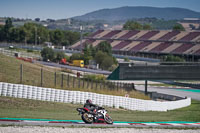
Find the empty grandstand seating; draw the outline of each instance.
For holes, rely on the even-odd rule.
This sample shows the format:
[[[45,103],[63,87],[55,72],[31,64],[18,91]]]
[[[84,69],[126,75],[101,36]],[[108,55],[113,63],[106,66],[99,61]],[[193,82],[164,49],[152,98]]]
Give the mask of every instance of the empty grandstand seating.
[[[112,31],[102,37],[103,38],[111,38],[112,37],[122,31],[120,30],[114,30],[116,31]]]
[[[181,46],[173,50],[171,53],[180,54],[181,54],[195,45],[191,44],[182,44]]]
[[[89,39],[91,40],[87,40],[84,42],[82,42],[82,47],[81,44],[74,48],[76,49],[80,49],[81,47],[84,48],[86,44],[91,44],[96,41],[93,39]]]
[[[159,33],[159,31],[150,31],[148,32],[139,38],[137,39],[143,40],[147,40],[155,35]]]
[[[131,41],[121,41],[120,43],[113,47],[113,50],[119,50],[126,46],[127,45],[131,43]]]
[[[130,51],[138,52],[138,51],[151,44],[153,42],[141,42],[141,43],[130,49]]]
[[[174,43],[162,51],[160,52],[165,53],[170,53],[175,49],[181,46],[183,44],[181,43]]]
[[[169,32],[160,38],[157,39],[160,40],[166,41],[172,38],[180,33],[180,31],[171,31],[173,32]]]
[[[199,50],[200,50],[200,45],[194,45],[193,47],[184,52],[184,54],[192,54]]]
[[[200,35],[200,32],[192,32],[190,33],[179,40],[180,41],[190,41],[194,39]]]
[[[156,47],[149,51],[152,52],[156,52],[157,53],[162,51],[171,45],[172,45],[172,43],[164,42],[166,43],[162,43]]]
[[[169,30],[162,31],[134,30],[116,30],[112,31],[106,30],[99,30],[89,36],[88,39],[86,38],[82,40],[82,46],[80,46],[80,41],[71,46],[70,48],[80,50],[80,48],[85,48],[83,47],[87,44],[92,44],[93,46],[97,46],[100,42],[104,41],[108,41],[111,45],[113,50],[120,51],[128,51],[145,53],[149,53],[172,54],[186,54],[190,55],[192,54],[199,55],[200,57],[200,32],[196,31],[195,32],[181,31],[167,31]]]
[[[200,49],[193,54],[198,55],[196,54],[200,55]]]
[[[94,37],[104,31],[105,30],[99,30],[95,32],[89,36],[87,37],[92,37],[90,38]]]
[[[140,50],[141,51],[148,52],[152,49],[158,46],[159,44],[160,46],[160,42],[152,42],[151,44]]]
[[[107,40],[107,42],[111,44],[113,41],[114,40]]]
[[[91,44],[94,46],[94,47],[98,45],[100,43],[106,40],[96,40],[96,41]]]
[[[120,39],[128,39],[133,36],[140,32],[141,31],[132,30],[134,31],[130,31],[124,35],[119,38]]]

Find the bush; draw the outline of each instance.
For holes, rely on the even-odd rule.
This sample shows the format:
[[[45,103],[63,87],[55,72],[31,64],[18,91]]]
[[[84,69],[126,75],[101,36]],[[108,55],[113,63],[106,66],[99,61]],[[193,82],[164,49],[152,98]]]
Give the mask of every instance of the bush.
[[[106,79],[104,75],[85,75],[82,77],[86,80],[100,82],[104,82]]]
[[[55,60],[56,62],[61,60],[61,59],[65,58],[65,53],[63,52],[56,52],[56,56]]]
[[[27,52],[33,52],[33,50],[32,49],[28,49]]]
[[[127,57],[125,57],[124,60],[125,62],[129,62],[131,60]]]
[[[177,56],[169,55],[165,57],[164,61],[169,62],[184,62],[186,61],[182,58]]]
[[[98,50],[96,51],[101,51],[108,54],[109,55],[113,54],[112,53],[112,48],[110,43],[106,41],[102,41],[104,42],[99,43],[96,48]]]
[[[84,55],[79,53],[74,53],[74,55],[73,53],[71,57],[70,55],[70,59],[69,59],[71,63],[73,60],[84,60]]]
[[[175,24],[173,28],[173,30],[184,31],[185,31],[185,28],[180,24]]]
[[[41,50],[41,55],[44,61],[53,61],[55,58],[55,51],[54,53],[53,49],[46,47],[47,48],[43,48],[42,52]]]
[[[114,64],[108,69],[110,71],[114,71],[118,66],[115,64]]]
[[[101,51],[98,51],[95,56],[95,58],[94,58],[97,64],[99,64],[100,68],[105,69],[103,70],[107,70],[111,67],[112,67],[113,64],[117,64],[117,62],[116,58],[111,56],[112,55],[108,55],[108,54]]]

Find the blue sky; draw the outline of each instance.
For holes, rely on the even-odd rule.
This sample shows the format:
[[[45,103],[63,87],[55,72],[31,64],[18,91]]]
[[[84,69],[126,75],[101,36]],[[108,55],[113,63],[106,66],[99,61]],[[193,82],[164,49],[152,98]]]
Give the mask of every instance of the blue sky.
[[[114,8],[124,6],[143,6],[164,7],[176,7],[185,8],[200,12],[200,0],[0,0],[0,17],[10,17],[27,18],[31,18],[33,19],[37,17],[44,19],[50,18],[55,19],[69,18],[75,16],[82,15],[89,12],[101,9],[108,8]]]

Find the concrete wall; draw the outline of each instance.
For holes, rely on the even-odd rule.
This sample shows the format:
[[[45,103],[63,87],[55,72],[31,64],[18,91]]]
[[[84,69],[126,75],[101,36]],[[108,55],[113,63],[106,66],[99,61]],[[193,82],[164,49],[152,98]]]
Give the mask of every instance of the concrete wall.
[[[180,65],[154,65],[144,66],[146,65],[137,66],[133,64],[124,63],[121,63],[119,67],[120,68],[119,77],[120,80],[199,80],[200,78],[200,65],[186,65],[188,66]]]
[[[158,101],[146,100],[142,100],[133,98],[129,98],[120,96],[116,96],[99,94],[87,92],[74,91],[62,90],[32,86],[17,84],[6,83],[0,82],[0,96],[5,96],[12,97],[29,99],[45,101],[59,102],[68,103],[79,103],[84,104],[85,100],[90,99],[92,100],[94,104],[97,104],[101,106],[105,106],[118,108],[121,107],[129,110],[150,111],[164,111],[171,110],[188,106],[191,104],[191,98],[189,98],[177,101],[162,102]]]

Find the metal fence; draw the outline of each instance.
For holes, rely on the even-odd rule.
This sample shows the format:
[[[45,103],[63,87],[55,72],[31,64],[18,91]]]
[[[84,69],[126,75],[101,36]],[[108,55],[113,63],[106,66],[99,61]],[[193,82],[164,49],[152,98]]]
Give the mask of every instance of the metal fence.
[[[61,69],[61,71],[51,71],[46,68],[39,68],[41,69],[32,68],[25,66],[24,67],[21,63],[20,68],[19,79],[19,83],[26,83],[26,82],[28,75],[31,75],[30,71],[36,71],[34,72],[38,74],[31,80],[35,82],[37,81],[36,85],[39,86],[44,87],[42,86],[48,87],[69,88],[73,88],[92,89],[102,89],[117,90],[122,89],[126,91],[131,91],[136,88],[134,88],[134,84],[132,83],[113,82],[102,80],[97,81],[85,78],[75,77],[77,76],[72,76],[68,73],[62,72],[63,71],[65,71],[65,69]],[[34,83],[30,83],[28,84],[32,84]]]
[[[0,73],[1,73],[5,74],[1,77],[0,76],[0,81],[5,82],[17,83],[36,86],[54,88],[66,89],[85,90],[90,90],[94,92],[104,90],[113,91],[122,91],[122,90],[127,91],[131,91],[135,88],[133,83],[111,82],[106,80],[94,80],[86,78],[80,77],[75,76],[69,69],[63,68],[55,68],[49,69],[49,67],[44,67],[39,64],[37,65],[33,65],[29,63],[18,64],[18,63],[14,64],[6,63],[0,65],[1,69],[0,68]]]
[[[30,52],[25,52],[19,51],[21,52],[14,50],[7,50],[3,48],[0,48],[0,53],[6,55],[7,56],[11,56],[12,57],[17,56],[25,58],[28,58],[41,59],[41,56]]]

